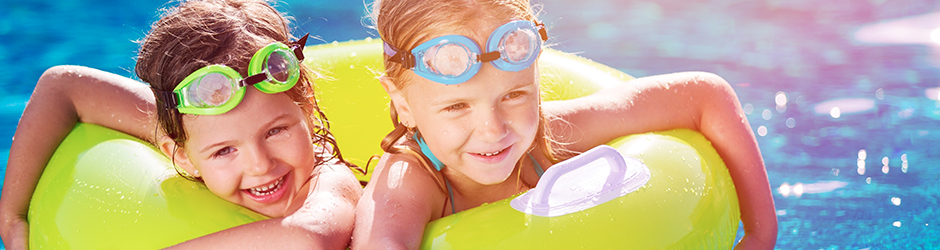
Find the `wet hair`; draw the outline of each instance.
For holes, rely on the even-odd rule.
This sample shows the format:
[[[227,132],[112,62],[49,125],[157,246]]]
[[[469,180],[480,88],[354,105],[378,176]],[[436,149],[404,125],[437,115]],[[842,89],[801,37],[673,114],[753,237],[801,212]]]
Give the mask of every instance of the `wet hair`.
[[[141,81],[148,82],[156,97],[158,127],[179,146],[183,146],[188,137],[183,125],[182,114],[174,107],[166,107],[166,103],[159,97],[158,92],[172,91],[183,79],[196,70],[208,65],[216,64],[227,65],[246,77],[249,62],[254,53],[261,48],[273,42],[289,44],[292,38],[289,28],[289,20],[264,0],[194,0],[181,2],[178,6],[165,9],[161,18],[152,25],[151,30],[141,42],[135,70]],[[299,106],[306,117],[311,136],[315,144],[330,148],[331,156],[318,162],[324,163],[336,159],[350,167],[359,170],[356,166],[344,160],[335,140],[329,129],[329,122],[315,100],[313,82],[317,75],[304,64],[301,64],[300,79],[294,87],[284,92]]]
[[[463,30],[470,34],[476,31],[467,29],[465,24],[475,20],[525,20],[539,22],[528,0],[376,0],[372,7],[370,18],[383,41],[396,48],[409,51],[423,42],[431,39],[434,32],[445,30]],[[570,157],[568,151],[562,150],[560,144],[553,140],[547,126],[549,118],[542,113],[540,104],[539,113],[540,117],[535,141],[533,147],[540,145],[544,155],[554,163],[560,161],[557,156]],[[398,153],[406,150],[417,151],[414,149],[394,146],[406,134],[414,132],[399,122],[394,103],[390,103],[390,115],[395,128],[381,141],[381,147],[385,152]],[[385,75],[390,78],[398,89],[403,89],[411,79],[403,73],[407,70],[398,63],[391,62],[389,55],[384,56]]]

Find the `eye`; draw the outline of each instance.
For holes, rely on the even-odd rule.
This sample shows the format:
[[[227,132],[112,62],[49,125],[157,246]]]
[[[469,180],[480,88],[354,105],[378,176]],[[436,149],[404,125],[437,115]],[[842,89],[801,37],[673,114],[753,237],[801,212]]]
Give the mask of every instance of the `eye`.
[[[445,111],[449,112],[458,111],[462,109],[465,109],[469,107],[470,106],[465,103],[459,103],[455,104],[445,107],[444,110]]]
[[[274,136],[280,134],[286,130],[286,127],[275,127],[268,131],[265,135],[266,138],[269,138]]]
[[[504,96],[504,100],[510,100],[519,98],[524,96],[527,93],[524,91],[513,91]]]
[[[214,152],[211,156],[212,158],[222,157],[232,153],[235,152],[235,148],[230,146],[227,146]]]

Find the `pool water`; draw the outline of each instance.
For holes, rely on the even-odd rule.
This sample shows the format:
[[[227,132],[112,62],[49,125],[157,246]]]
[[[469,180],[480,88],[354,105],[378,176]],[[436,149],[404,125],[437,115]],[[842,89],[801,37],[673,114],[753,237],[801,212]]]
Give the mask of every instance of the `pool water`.
[[[935,1],[863,0],[808,1],[804,0],[600,1],[532,0],[539,5],[555,49],[576,53],[638,76],[693,70],[715,72],[733,84],[760,144],[774,195],[779,223],[778,249],[940,249],[940,209],[937,205],[940,194],[940,148],[934,148],[940,141],[940,42],[940,14],[940,3]],[[10,143],[19,118],[39,75],[50,66],[64,64],[86,65],[133,78],[136,41],[142,38],[158,15],[158,9],[170,6],[161,1],[3,1],[0,10],[0,165],[5,173]],[[295,36],[308,32],[323,39],[308,44],[375,37],[375,33],[363,27],[364,1],[289,1],[278,1],[278,8],[295,17]]]

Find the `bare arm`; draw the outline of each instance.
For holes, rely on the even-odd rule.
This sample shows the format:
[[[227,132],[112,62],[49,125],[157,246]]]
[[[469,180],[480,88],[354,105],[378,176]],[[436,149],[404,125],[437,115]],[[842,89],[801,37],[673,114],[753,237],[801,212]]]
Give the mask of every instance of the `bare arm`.
[[[146,85],[128,78],[94,69],[77,66],[57,66],[47,70],[40,78],[19,122],[11,148],[0,204],[0,233],[6,246],[12,249],[26,249],[28,234],[27,211],[33,191],[49,159],[59,144],[77,122],[93,123],[109,127],[151,141],[153,140],[154,124],[149,115],[154,108],[153,96]]]
[[[349,169],[340,165],[325,165],[318,168],[317,172],[311,180],[312,190],[304,204],[298,211],[286,217],[270,219],[247,224],[215,233],[176,245],[170,249],[345,249],[349,244],[355,220],[355,207],[361,195],[362,190],[358,181]]]
[[[370,182],[364,190],[364,194],[357,207],[357,214],[352,245],[352,249],[418,249],[422,241],[425,225],[430,221],[441,217],[440,213],[444,206],[445,198],[442,192],[434,192],[440,189],[432,177],[413,157],[386,153],[378,164]]]
[[[775,244],[777,233],[777,224],[772,195],[762,157],[755,138],[735,93],[725,80],[713,74],[697,72],[690,72],[655,76],[637,79],[587,97],[573,100],[545,103],[546,114],[558,116],[569,123],[555,121],[551,124],[553,132],[564,142],[570,142],[569,149],[580,152],[624,135],[679,128],[697,129],[710,140],[728,167],[736,188],[740,204],[741,216],[746,234],[737,247],[741,249],[770,249]],[[613,127],[609,124],[620,124]]]

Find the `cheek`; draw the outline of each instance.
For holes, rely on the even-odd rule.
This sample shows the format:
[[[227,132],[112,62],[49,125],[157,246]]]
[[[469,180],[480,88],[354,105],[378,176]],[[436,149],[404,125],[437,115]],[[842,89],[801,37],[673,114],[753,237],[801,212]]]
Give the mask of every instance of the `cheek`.
[[[465,122],[446,121],[443,120],[439,121],[435,121],[433,125],[429,126],[424,130],[420,131],[429,147],[433,149],[449,149],[457,147],[463,142],[468,135],[467,130],[465,127]]]
[[[279,150],[284,154],[283,159],[288,162],[288,164],[294,167],[296,171],[299,171],[304,174],[308,174],[312,173],[313,169],[316,165],[316,155],[321,154],[325,154],[313,146],[313,141],[310,137],[310,133],[303,133],[295,137],[292,137],[289,143],[284,144]]]
[[[511,126],[522,133],[523,136],[534,136],[538,129],[539,123],[539,107],[538,107],[537,101],[530,104],[524,105],[514,110],[510,117]]]
[[[210,162],[203,162],[200,166],[200,173],[204,182],[211,192],[223,198],[231,194],[239,191],[238,187],[239,183],[238,176],[235,169],[240,167],[238,163],[230,162],[221,167],[221,164]]]

